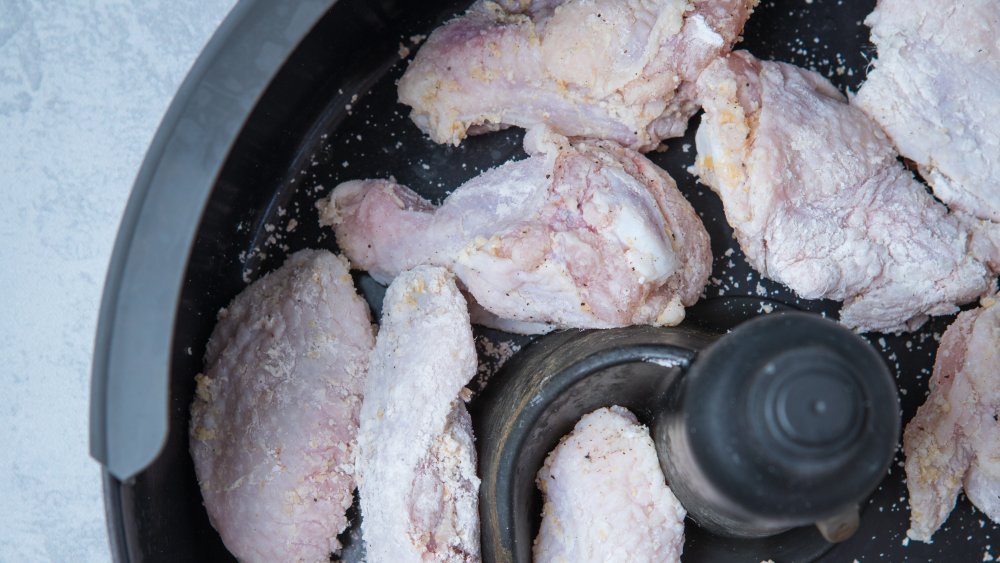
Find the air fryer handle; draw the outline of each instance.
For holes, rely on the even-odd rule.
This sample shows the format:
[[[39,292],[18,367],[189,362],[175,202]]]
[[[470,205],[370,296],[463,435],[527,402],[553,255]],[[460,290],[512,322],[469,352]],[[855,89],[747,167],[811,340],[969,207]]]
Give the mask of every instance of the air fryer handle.
[[[141,471],[157,458],[168,436],[170,367],[175,319],[189,255],[207,200],[234,141],[260,97],[308,30],[327,12],[335,0],[298,0],[291,8],[284,3],[241,0],[227,16],[192,68],[163,119],[136,180],[120,226],[105,285],[96,339],[92,372],[90,424],[90,452],[115,477],[124,481]]]

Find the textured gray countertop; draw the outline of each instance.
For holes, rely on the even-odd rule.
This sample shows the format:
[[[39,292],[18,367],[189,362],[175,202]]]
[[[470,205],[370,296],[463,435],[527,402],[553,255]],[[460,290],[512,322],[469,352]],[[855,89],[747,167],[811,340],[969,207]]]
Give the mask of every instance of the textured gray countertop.
[[[0,562],[65,561],[107,561],[109,557],[99,466],[88,454],[88,410],[91,354],[103,282],[121,213],[142,158],[170,101],[193,61],[236,0],[0,0],[0,289],[0,464]]]

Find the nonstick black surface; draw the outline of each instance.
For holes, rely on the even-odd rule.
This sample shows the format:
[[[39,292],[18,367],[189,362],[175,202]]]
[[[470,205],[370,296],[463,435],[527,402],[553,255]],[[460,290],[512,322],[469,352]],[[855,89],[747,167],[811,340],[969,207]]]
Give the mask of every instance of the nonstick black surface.
[[[342,0],[313,30],[276,78],[241,133],[209,201],[190,260],[175,333],[171,388],[171,432],[162,455],[150,468],[122,487],[122,502],[133,561],[222,561],[231,559],[205,516],[187,447],[188,410],[202,356],[218,310],[261,273],[277,267],[289,253],[308,246],[335,249],[332,233],[319,228],[313,202],[343,180],[391,176],[436,201],[486,168],[524,156],[521,147],[522,132],[517,129],[471,138],[458,147],[434,145],[407,119],[408,109],[396,103],[395,82],[406,67],[400,56],[418,49],[410,37],[428,33],[448,17],[465,9],[469,2]],[[760,57],[790,62],[818,70],[843,90],[857,88],[874,53],[862,21],[875,2],[843,0],[783,0],[761,3],[750,20],[740,46]],[[905,541],[908,511],[902,468],[898,463],[864,508],[860,531],[825,554],[823,561],[980,561],[992,554],[991,539],[996,527],[963,497],[933,544]],[[703,218],[712,238],[715,267],[704,300],[733,296],[765,297],[799,309],[836,317],[836,303],[798,300],[780,284],[761,279],[745,262],[724,219],[720,200],[686,171],[694,161],[695,116],[685,138],[671,140],[665,150],[648,156],[670,173]],[[883,354],[899,385],[904,422],[910,418],[924,398],[938,339],[953,317],[933,319],[918,332],[900,336],[871,334],[866,337]],[[482,383],[501,358],[530,339],[477,328],[482,355]],[[384,289],[359,272],[356,281],[377,315]],[[698,554],[697,542],[711,539],[691,532],[685,552]],[[344,534],[355,556],[358,541]],[[689,314],[691,322],[699,322],[696,309]],[[760,312],[733,310],[733,316]]]

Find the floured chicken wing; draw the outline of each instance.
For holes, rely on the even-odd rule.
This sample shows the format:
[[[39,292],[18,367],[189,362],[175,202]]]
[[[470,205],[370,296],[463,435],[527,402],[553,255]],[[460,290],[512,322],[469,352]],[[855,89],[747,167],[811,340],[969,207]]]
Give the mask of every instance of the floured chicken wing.
[[[913,539],[928,541],[952,511],[959,492],[964,486],[966,496],[994,522],[1000,522],[1000,389],[1000,307],[989,297],[979,309],[961,313],[942,336],[930,384],[930,395],[904,430],[903,447],[911,513],[911,526],[907,533]]]
[[[383,282],[420,263],[449,267],[480,306],[496,317],[513,321],[508,327],[533,327],[542,322],[565,328],[600,328],[638,324],[674,325],[683,319],[685,307],[697,301],[710,273],[711,261],[708,236],[699,218],[667,174],[637,153],[606,142],[570,144],[563,138],[537,129],[525,139],[530,159],[506,163],[462,185],[438,209],[404,186],[381,180],[352,181],[340,185],[321,203],[321,223],[335,227],[338,244],[354,264]]]
[[[825,298],[844,301],[839,320],[857,331],[896,331],[916,329],[930,315],[953,314],[958,307],[992,291],[994,278],[986,264],[972,253],[970,229],[929,194],[897,160],[895,152],[879,126],[858,109],[845,103],[844,97],[820,75],[787,64],[758,61],[747,52],[735,52],[711,65],[701,76],[697,86],[706,112],[696,137],[698,151],[697,174],[721,197],[727,218],[749,262],[765,276],[783,283],[805,299]]]
[[[376,341],[361,411],[357,463],[362,514],[362,531],[370,563],[443,562],[479,562],[478,480],[471,420],[460,397],[466,384],[477,374],[477,357],[466,304],[450,273],[442,268],[423,266],[400,274],[386,291],[381,325]]]
[[[545,497],[541,527],[533,546],[534,562],[678,562],[683,548],[685,511],[666,484],[652,440],[646,428],[626,409],[617,406],[598,410],[583,417],[574,428],[547,457],[535,481]]]
[[[510,125],[532,128],[544,124],[565,136],[605,139],[642,151],[654,149],[662,139],[682,135],[697,106],[694,99],[694,82],[703,68],[715,58],[729,50],[738,37],[757,0],[479,0],[464,14],[434,31],[399,82],[399,101],[412,107],[411,119],[436,142],[458,144],[467,134],[497,129]]]
[[[936,196],[950,206],[981,218],[1000,222],[1000,105],[1000,4],[995,0],[964,0],[960,2],[940,2],[932,0],[881,0],[865,22],[872,30],[871,37],[878,50],[878,58],[853,102],[880,123],[903,156],[917,163],[921,173],[932,187]]]
[[[242,562],[326,562],[340,547],[336,536],[347,526],[346,511],[353,502],[355,442],[361,398],[370,353],[374,345],[368,306],[356,293],[345,260],[324,250],[304,250],[291,255],[282,267],[250,285],[222,310],[206,350],[206,372],[197,377],[197,394],[191,408],[190,448],[208,516],[229,550]]]

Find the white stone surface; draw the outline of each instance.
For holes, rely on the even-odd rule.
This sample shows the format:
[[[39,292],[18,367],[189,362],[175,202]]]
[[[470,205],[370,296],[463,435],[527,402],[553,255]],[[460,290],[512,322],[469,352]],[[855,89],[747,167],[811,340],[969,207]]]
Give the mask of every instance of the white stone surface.
[[[235,0],[0,0],[0,296],[0,562],[67,561],[105,561],[109,559],[99,467],[88,455],[88,409],[92,347],[102,286],[119,219],[144,153],[172,97],[205,43]]]

